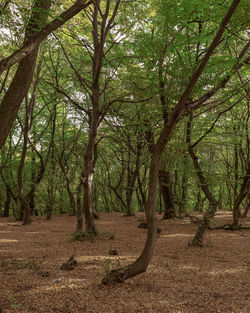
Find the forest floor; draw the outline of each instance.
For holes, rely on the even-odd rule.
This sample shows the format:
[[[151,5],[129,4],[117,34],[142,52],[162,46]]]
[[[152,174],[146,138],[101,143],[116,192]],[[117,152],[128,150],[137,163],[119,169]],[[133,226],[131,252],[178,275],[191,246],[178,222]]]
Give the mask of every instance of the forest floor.
[[[32,225],[24,226],[8,218],[0,218],[0,303],[3,313],[15,312],[78,313],[163,313],[167,312],[176,313],[250,313],[250,230],[233,231],[217,230],[207,232],[203,248],[189,247],[188,243],[198,226],[190,223],[189,219],[162,220],[158,214],[158,225],[162,230],[157,243],[155,254],[146,272],[121,284],[106,286],[100,284],[106,269],[119,263],[123,265],[135,260],[142,250],[146,237],[146,230],[136,227],[143,219],[143,214],[139,213],[134,217],[126,217],[121,213],[100,214],[100,219],[95,222],[100,233],[96,240],[73,241],[70,239],[76,225],[75,217],[64,215],[56,216],[50,221],[46,221],[44,217],[34,217]],[[219,225],[231,221],[231,213],[222,211],[216,214],[214,225]],[[73,254],[78,264],[73,271],[64,271],[59,268]],[[246,218],[240,222],[245,225],[250,225],[250,219]],[[109,249],[117,250],[118,255],[110,256]]]

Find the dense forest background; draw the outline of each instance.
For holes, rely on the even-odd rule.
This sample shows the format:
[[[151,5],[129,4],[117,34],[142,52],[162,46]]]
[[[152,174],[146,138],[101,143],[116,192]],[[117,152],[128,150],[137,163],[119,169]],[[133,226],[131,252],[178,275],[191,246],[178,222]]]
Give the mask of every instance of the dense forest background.
[[[250,166],[249,157],[249,97],[247,80],[248,50],[249,46],[247,26],[249,6],[248,0],[234,1],[165,0],[129,1],[56,1],[40,0],[32,1],[1,1],[0,12],[0,68],[2,73],[0,83],[0,133],[1,141],[0,164],[0,217],[13,216],[29,225],[32,215],[45,215],[50,220],[54,214],[65,213],[76,216],[76,235],[89,233],[98,234],[93,218],[102,212],[124,212],[128,217],[139,211],[145,211],[149,225],[149,237],[157,231],[154,222],[154,208],[167,219],[186,216],[192,211],[204,212],[204,218],[198,221],[200,226],[192,244],[202,244],[202,233],[209,225],[210,220],[218,209],[232,210],[232,229],[240,228],[239,217],[247,215],[250,204],[249,183]]]

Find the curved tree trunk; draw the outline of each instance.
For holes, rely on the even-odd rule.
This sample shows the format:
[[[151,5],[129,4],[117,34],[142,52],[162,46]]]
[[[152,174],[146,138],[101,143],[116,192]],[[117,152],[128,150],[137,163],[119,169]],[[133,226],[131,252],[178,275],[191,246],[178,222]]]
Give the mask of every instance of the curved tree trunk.
[[[250,196],[249,196],[245,206],[244,211],[242,215],[242,218],[246,218],[248,214],[250,207]]]
[[[153,255],[157,239],[157,230],[155,214],[157,195],[158,173],[162,155],[167,143],[168,143],[175,127],[187,109],[187,101],[198,79],[202,73],[215,48],[216,48],[229,21],[240,1],[241,0],[234,0],[226,15],[221,23],[220,27],[208,49],[200,64],[195,72],[192,76],[189,83],[171,114],[159,137],[152,155],[149,176],[148,191],[148,195],[146,207],[146,214],[148,226],[147,239],[143,251],[136,261],[126,267],[113,270],[106,275],[102,281],[104,284],[114,282],[122,282],[141,273],[145,272]]]

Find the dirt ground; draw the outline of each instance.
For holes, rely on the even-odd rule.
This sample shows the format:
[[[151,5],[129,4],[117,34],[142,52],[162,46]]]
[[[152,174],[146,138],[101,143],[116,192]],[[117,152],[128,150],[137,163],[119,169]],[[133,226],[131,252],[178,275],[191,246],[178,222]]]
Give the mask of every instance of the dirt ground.
[[[22,226],[13,220],[6,218],[0,218],[0,303],[3,313],[13,312],[80,313],[163,313],[167,312],[176,313],[250,313],[250,230],[232,231],[218,230],[207,232],[203,248],[188,247],[188,243],[198,226],[190,223],[188,219],[165,221],[158,215],[158,224],[162,231],[159,238],[154,256],[147,272],[125,282],[112,286],[104,286],[100,284],[106,269],[120,263],[124,265],[136,259],[142,250],[146,236],[146,230],[137,227],[144,217],[140,212],[134,217],[124,217],[122,213],[101,214],[96,223],[100,236],[94,241],[73,242],[70,238],[75,228],[76,222],[75,218],[64,215],[54,217],[51,221],[46,221],[44,217],[34,217],[32,225]],[[73,254],[79,265],[73,271],[64,271],[59,268]],[[227,212],[218,212],[214,224],[218,225],[231,221],[231,215]],[[119,255],[109,256],[109,249],[116,249]],[[241,221],[245,225],[250,225],[250,218]]]

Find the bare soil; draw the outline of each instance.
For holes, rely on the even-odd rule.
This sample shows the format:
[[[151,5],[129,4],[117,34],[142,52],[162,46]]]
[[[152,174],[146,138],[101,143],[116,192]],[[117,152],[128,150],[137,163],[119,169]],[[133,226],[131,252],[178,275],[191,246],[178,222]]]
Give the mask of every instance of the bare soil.
[[[112,267],[128,264],[137,258],[143,248],[147,230],[138,228],[138,224],[143,220],[143,214],[139,213],[134,217],[125,217],[120,213],[100,214],[100,219],[96,221],[97,228],[100,234],[96,240],[72,241],[71,236],[75,229],[76,223],[75,217],[64,215],[56,216],[50,221],[46,221],[44,217],[34,217],[32,225],[24,226],[8,218],[0,218],[0,303],[3,313],[13,312],[80,313],[163,313],[167,312],[176,313],[250,313],[250,230],[232,231],[219,230],[207,232],[203,248],[188,247],[188,242],[194,234],[197,226],[186,219],[165,221],[158,215],[158,226],[162,229],[157,245],[156,251],[147,272],[123,283],[111,286],[104,286],[100,284],[105,271]],[[231,214],[227,212],[218,212],[213,225],[223,224],[231,221]],[[60,268],[73,254],[78,265],[72,271],[64,271]],[[250,226],[250,219],[246,218],[241,223]],[[109,255],[109,250],[116,250],[118,255]]]

